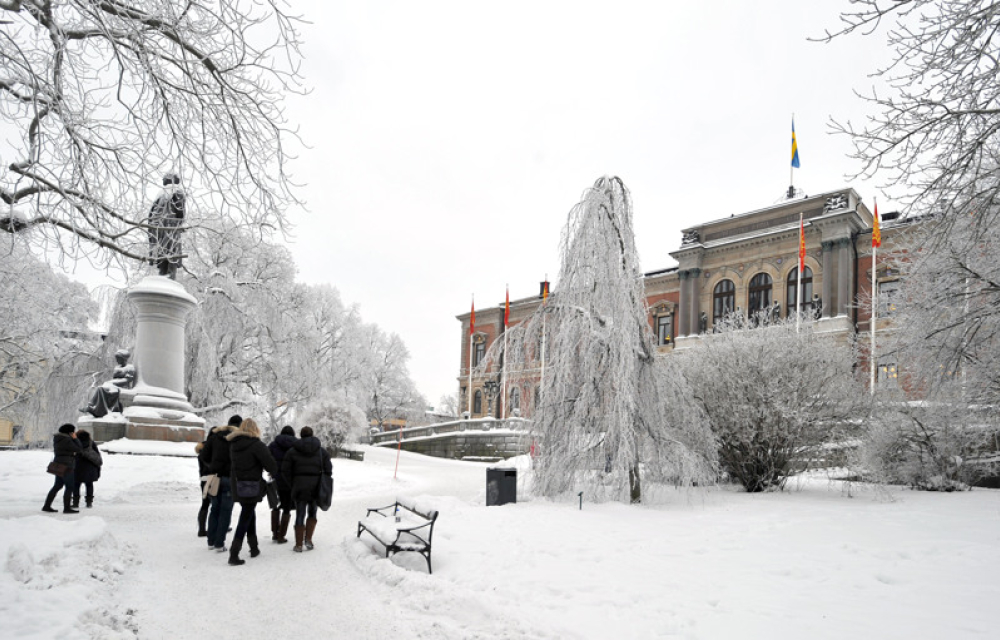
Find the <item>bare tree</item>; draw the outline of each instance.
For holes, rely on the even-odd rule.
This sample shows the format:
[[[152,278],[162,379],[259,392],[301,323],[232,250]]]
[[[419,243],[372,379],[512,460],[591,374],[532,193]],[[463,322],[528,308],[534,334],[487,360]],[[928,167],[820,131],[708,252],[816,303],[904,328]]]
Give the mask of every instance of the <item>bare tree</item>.
[[[710,438],[701,412],[692,404],[684,381],[669,361],[658,362],[648,319],[632,225],[631,196],[619,178],[603,177],[584,193],[582,201],[571,210],[562,241],[559,289],[532,317],[510,331],[507,340],[508,380],[540,375],[540,354],[545,331],[546,367],[534,428],[544,438],[543,455],[536,460],[536,488],[541,494],[552,496],[583,488],[588,498],[642,501],[642,480],[682,482],[711,477]],[[483,366],[498,359],[504,341],[496,341]]]
[[[861,176],[881,174],[887,187],[904,186],[909,191],[904,200],[915,212],[944,214],[939,223],[947,228],[958,219],[952,217],[976,211],[993,219],[997,211],[999,182],[994,179],[998,165],[1000,122],[1000,42],[995,35],[1000,27],[1000,3],[969,0],[852,0],[853,10],[842,14],[842,27],[826,34],[826,40],[856,33],[867,35],[887,25],[886,36],[894,55],[891,65],[873,72],[889,86],[884,95],[873,92],[865,97],[877,111],[864,127],[833,121],[833,128],[854,138],[856,158],[862,162]]]
[[[33,229],[32,240],[55,247],[64,255],[87,256],[107,265],[117,258],[145,259],[149,190],[168,170],[181,174],[190,190],[199,193],[185,223],[192,225],[211,215],[227,216],[253,228],[284,226],[283,209],[293,198],[285,168],[291,133],[282,115],[281,96],[299,90],[297,21],[275,0],[104,1],[1,0],[0,9],[0,127],[9,146],[0,170],[0,229],[11,232]]]

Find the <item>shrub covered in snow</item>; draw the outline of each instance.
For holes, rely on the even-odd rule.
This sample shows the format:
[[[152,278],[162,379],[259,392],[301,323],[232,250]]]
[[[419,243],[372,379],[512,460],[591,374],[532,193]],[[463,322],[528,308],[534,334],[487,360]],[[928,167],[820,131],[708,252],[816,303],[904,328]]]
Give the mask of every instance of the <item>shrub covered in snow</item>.
[[[996,457],[998,433],[995,427],[990,425],[984,412],[967,411],[964,418],[956,415],[954,403],[911,402],[880,405],[852,457],[851,466],[860,477],[879,482],[908,485],[916,489],[934,491],[966,490],[979,479],[998,472]]]
[[[354,405],[345,405],[330,401],[323,401],[310,408],[304,415],[303,426],[310,426],[323,445],[334,452],[342,448],[344,444],[355,442],[364,432],[366,424],[364,412]]]

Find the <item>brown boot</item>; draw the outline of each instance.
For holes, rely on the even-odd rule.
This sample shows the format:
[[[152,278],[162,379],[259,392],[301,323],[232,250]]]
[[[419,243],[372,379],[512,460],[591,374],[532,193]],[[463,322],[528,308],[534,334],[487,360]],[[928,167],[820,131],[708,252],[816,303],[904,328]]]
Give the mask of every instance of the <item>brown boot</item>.
[[[279,512],[277,509],[273,509],[270,511],[271,517],[271,521],[272,541],[278,542],[279,538]]]
[[[317,518],[307,518],[305,530],[305,546],[307,550],[312,550],[314,546],[312,541],[312,537],[317,524]]]
[[[286,511],[281,515],[279,526],[277,539],[274,541],[280,544],[287,543],[286,535],[288,530],[291,516],[291,511]]]
[[[298,552],[303,552],[303,541],[305,534],[306,526],[300,526],[296,525],[294,528],[295,536],[295,540],[296,544],[293,548],[293,551]]]

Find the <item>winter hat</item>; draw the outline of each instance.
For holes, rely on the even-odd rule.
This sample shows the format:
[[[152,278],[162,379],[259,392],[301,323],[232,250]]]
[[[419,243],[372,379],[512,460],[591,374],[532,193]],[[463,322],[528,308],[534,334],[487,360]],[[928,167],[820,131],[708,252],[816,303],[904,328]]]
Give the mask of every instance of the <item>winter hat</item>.
[[[232,426],[239,427],[243,420],[242,416],[235,414],[229,418],[227,425]]]
[[[69,434],[73,433],[76,429],[75,424],[67,423],[60,426],[58,430],[58,433]]]
[[[294,436],[295,434],[294,428],[290,426],[286,426],[284,427],[283,427],[280,433],[281,435],[285,435]]]

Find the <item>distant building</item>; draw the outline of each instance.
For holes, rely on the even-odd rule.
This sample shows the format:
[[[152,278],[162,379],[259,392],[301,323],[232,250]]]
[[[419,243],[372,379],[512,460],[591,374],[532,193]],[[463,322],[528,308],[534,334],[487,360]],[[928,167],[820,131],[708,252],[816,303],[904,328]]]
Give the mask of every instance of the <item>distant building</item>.
[[[852,188],[812,196],[791,198],[775,205],[684,228],[680,247],[668,253],[678,265],[644,274],[644,284],[650,324],[661,355],[693,346],[725,315],[737,311],[751,317],[762,312],[783,318],[795,313],[798,276],[799,226],[801,213],[807,251],[802,277],[802,311],[815,310],[816,327],[846,345],[853,334],[869,332],[870,313],[856,302],[871,295],[873,214]],[[507,386],[507,406],[502,408],[496,388],[503,385],[500,368],[492,364],[486,371],[475,370],[494,341],[502,339],[504,306],[476,310],[475,332],[469,336],[470,312],[456,317],[462,324],[461,360],[459,370],[460,410],[467,412],[472,392],[472,417],[529,417],[539,392],[537,378],[523,377]],[[883,247],[879,252],[876,278],[880,292],[880,325],[891,322],[892,300],[899,275],[887,258],[906,226],[896,213],[883,214],[881,224]],[[510,324],[515,325],[532,314],[542,300],[540,295],[511,301]],[[895,379],[895,362],[879,362],[879,379]],[[472,352],[473,376],[469,390],[470,348]]]

